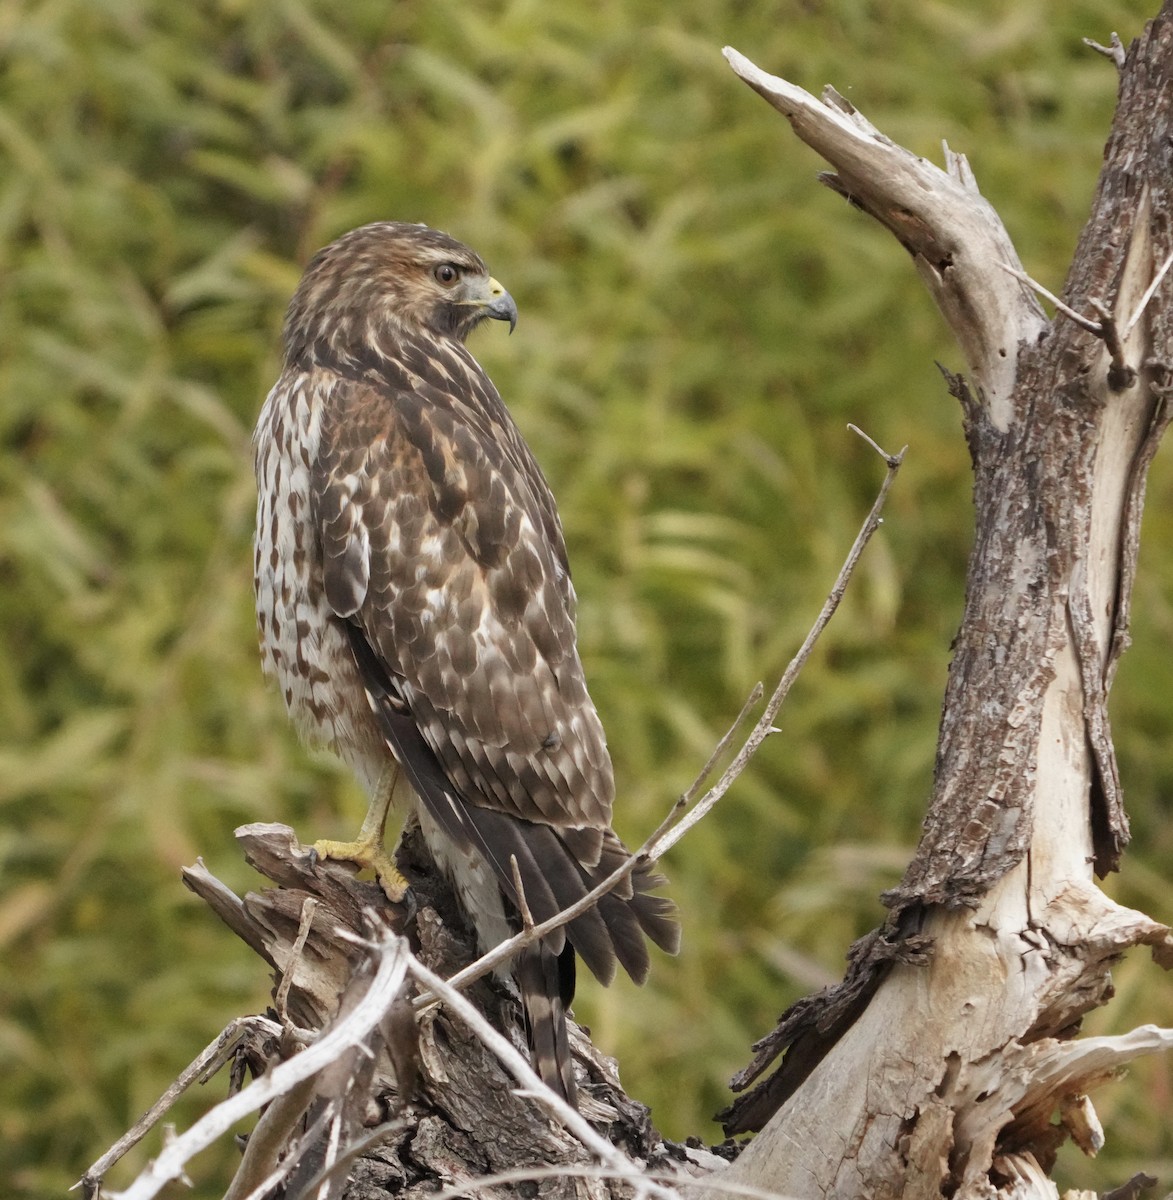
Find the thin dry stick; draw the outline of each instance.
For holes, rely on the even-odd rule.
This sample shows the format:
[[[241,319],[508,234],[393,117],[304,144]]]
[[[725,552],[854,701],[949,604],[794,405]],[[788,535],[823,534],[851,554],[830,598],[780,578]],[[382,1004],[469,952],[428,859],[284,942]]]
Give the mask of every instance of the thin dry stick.
[[[603,1163],[625,1178],[631,1179],[638,1193],[657,1195],[669,1200],[677,1200],[677,1194],[673,1189],[645,1183],[635,1166],[609,1141],[600,1135],[580,1113],[540,1080],[529,1061],[510,1041],[495,1029],[467,998],[409,954],[407,961],[407,971],[426,987],[469,1027],[521,1086],[521,1093],[537,1101]]]
[[[270,1104],[249,1137],[240,1163],[222,1200],[250,1200],[254,1196],[263,1195],[286,1175],[295,1163],[292,1156],[282,1163],[279,1159],[293,1132],[301,1122],[314,1096],[316,1078],[311,1076],[291,1086]]]
[[[818,639],[837,608],[863,551],[880,524],[883,505],[908,449],[906,445],[897,456],[889,455],[854,425],[848,427],[870,444],[886,462],[887,472],[871,509],[862,525],[820,613],[796,655],[788,665],[763,714],[738,753],[719,780],[686,816],[679,817],[687,796],[695,793],[696,785],[677,801],[663,822],[634,854],[577,902],[547,920],[508,939],[449,979],[449,986],[459,989],[481,978],[527,946],[558,929],[592,907],[642,863],[659,858],[704,817],[728,791],[765,739],[774,731],[773,721]],[[704,778],[759,694],[757,687],[698,778]],[[434,1003],[434,996],[424,992],[413,1001],[418,1010]]]
[[[272,1193],[274,1188],[288,1175],[294,1163],[291,1159],[283,1163],[271,1173],[269,1177],[259,1183],[255,1189],[249,1193],[245,1200],[263,1200]]]
[[[1091,298],[1089,302],[1097,311],[1101,319],[1096,321],[1086,317],[1076,311],[1027,274],[1004,263],[997,264],[1006,272],[1032,288],[1054,304],[1057,310],[1071,319],[1087,331],[1104,338],[1114,359],[1124,361],[1120,343],[1127,339],[1146,309],[1173,263],[1173,252],[1170,252],[1154,276],[1122,330],[1117,332],[1115,319],[1109,309],[1100,301]]]
[[[1121,336],[1126,340],[1144,312],[1173,263],[1173,250],[1166,258],[1138,303],[1136,310],[1129,319]]]
[[[538,1182],[548,1179],[578,1178],[604,1181],[616,1179],[630,1182],[632,1177],[625,1173],[621,1174],[604,1167],[576,1164],[551,1167],[517,1168],[486,1176],[478,1177],[475,1182],[478,1189],[522,1182]],[[702,1185],[706,1192],[718,1192],[751,1200],[796,1200],[790,1195],[733,1182],[723,1182],[720,1178],[700,1177],[657,1171],[647,1171],[639,1174],[637,1178],[642,1181],[662,1183],[677,1188],[695,1188]],[[430,1200],[463,1200],[469,1195],[468,1184],[464,1183],[431,1196]]]
[[[255,1016],[235,1020],[187,1066],[143,1117],[104,1154],[90,1166],[81,1179],[70,1190],[80,1187],[86,1200],[91,1200],[98,1195],[103,1177],[115,1164],[154,1128],[192,1083],[203,1080],[218,1069],[247,1033],[252,1030],[260,1030],[273,1037],[280,1037],[280,1025],[264,1017]]]
[[[312,1124],[291,1144],[285,1158],[268,1176],[254,1187],[242,1200],[263,1200],[270,1195],[274,1187],[281,1182],[301,1164],[303,1147],[312,1146],[320,1135],[325,1125],[333,1116],[334,1102],[329,1102]],[[312,1185],[301,1190],[299,1196],[309,1195]],[[311,1088],[316,1084],[316,1079],[312,1077],[309,1081]],[[276,1102],[267,1109],[265,1116],[276,1106]],[[229,1200],[229,1193],[223,1199]],[[249,1141],[250,1146],[255,1130]],[[238,1168],[237,1177],[242,1173]],[[237,1182],[234,1176],[233,1185]]]
[[[997,263],[1001,269],[1033,289],[1052,303],[1056,309],[1087,331],[1098,335],[1102,332],[1100,323],[1084,316],[1069,306],[1040,283],[1027,274],[1005,263]]]
[[[763,742],[776,730],[772,723],[823,631],[837,609],[864,549],[882,522],[880,515],[888,493],[907,452],[907,445],[895,456],[886,453],[854,426],[848,427],[867,440],[886,461],[887,472],[876,499],[852,546],[823,607],[799,649],[786,668],[762,715],[735,758],[718,781],[687,815],[652,848],[651,857],[658,857],[674,845],[714,807],[744,770]]]
[[[379,1125],[351,1143],[341,1152],[336,1161],[327,1168],[323,1167],[304,1189],[307,1194],[312,1192],[324,1183],[331,1182],[343,1177],[350,1165],[373,1146],[391,1136],[408,1128],[408,1123],[402,1117]],[[250,1200],[261,1200],[260,1196],[248,1198]]]
[[[334,1114],[330,1122],[330,1131],[324,1163],[327,1170],[331,1169],[338,1161],[343,1115],[340,1106]],[[316,1200],[328,1200],[331,1184],[331,1180],[327,1177],[320,1184],[316,1193]],[[308,1188],[305,1194],[311,1194]]]
[[[274,1002],[274,1008],[283,1023],[288,1023],[287,1010],[287,1000],[296,970],[312,927],[313,918],[319,904],[315,898],[307,896],[303,903],[300,915],[298,934],[287,958],[278,987]]]
[[[1132,387],[1136,381],[1136,371],[1128,365],[1124,354],[1123,343],[1147,306],[1173,260],[1172,253],[1158,271],[1122,332],[1113,311],[1103,302],[1093,297],[1088,299],[1088,303],[1098,314],[1099,320],[1095,321],[1081,315],[1028,275],[1004,263],[998,264],[1003,270],[1033,288],[1052,302],[1058,311],[1074,321],[1082,328],[1102,339],[1111,359],[1108,382],[1113,391],[1120,392]]]
[[[152,1200],[170,1181],[182,1177],[184,1165],[196,1154],[214,1143],[239,1121],[335,1061],[345,1051],[361,1043],[384,1015],[402,988],[406,974],[406,943],[396,936],[375,947],[379,965],[368,989],[350,1012],[301,1053],[281,1063],[245,1089],[218,1104],[180,1136],[171,1141],[124,1192],[118,1193],[111,1200]]]
[[[1127,365],[1120,333],[1115,315],[1107,305],[1095,298],[1089,298],[1089,303],[1096,311],[1100,317],[1100,334],[1111,359],[1111,364],[1107,376],[1109,385],[1113,391],[1122,391],[1134,386],[1137,372]]]
[[[1081,39],[1084,45],[1112,60],[1119,71],[1125,66],[1126,51],[1118,34],[1114,31],[1111,36],[1111,44],[1107,47],[1089,38]]]
[[[764,685],[759,681],[754,686],[733,723],[718,742],[694,781],[676,802],[666,821],[654,832],[649,840],[653,840],[673,824],[676,814],[691,804],[732,742],[737,731],[764,694]]]
[[[510,861],[512,876],[519,913],[521,919],[523,930],[533,929],[534,924],[533,917],[525,893],[519,865],[516,855],[510,854]]]

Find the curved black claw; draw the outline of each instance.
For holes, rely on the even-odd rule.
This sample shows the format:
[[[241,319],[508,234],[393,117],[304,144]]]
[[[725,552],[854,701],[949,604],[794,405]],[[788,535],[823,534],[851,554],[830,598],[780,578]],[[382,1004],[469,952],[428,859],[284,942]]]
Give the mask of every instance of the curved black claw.
[[[414,927],[418,914],[419,908],[414,888],[408,885],[401,900],[394,907],[401,908],[403,912],[399,922],[399,931],[401,935],[405,935]]]

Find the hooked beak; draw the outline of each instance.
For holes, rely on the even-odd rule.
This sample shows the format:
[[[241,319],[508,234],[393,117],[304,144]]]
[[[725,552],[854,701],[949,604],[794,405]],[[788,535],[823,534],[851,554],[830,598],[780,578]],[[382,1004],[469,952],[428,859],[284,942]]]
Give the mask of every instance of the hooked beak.
[[[495,278],[490,278],[488,282],[488,299],[485,303],[484,310],[485,315],[493,319],[509,321],[510,335],[516,326],[518,315],[517,305],[511,296]]]

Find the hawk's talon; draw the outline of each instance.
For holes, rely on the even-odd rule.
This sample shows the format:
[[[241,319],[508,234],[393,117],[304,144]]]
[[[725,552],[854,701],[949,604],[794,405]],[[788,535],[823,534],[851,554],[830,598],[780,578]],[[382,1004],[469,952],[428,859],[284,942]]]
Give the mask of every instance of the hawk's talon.
[[[310,849],[312,866],[319,860],[329,860],[353,863],[360,869],[371,869],[388,900],[394,904],[409,903],[414,914],[415,900],[410,898],[411,894],[410,886],[385,849],[380,833],[379,839],[360,839],[350,842],[323,840],[314,843]]]
[[[404,907],[404,911],[398,931],[401,936],[407,934],[414,925],[419,909],[414,889],[408,884],[407,889],[401,902]]]

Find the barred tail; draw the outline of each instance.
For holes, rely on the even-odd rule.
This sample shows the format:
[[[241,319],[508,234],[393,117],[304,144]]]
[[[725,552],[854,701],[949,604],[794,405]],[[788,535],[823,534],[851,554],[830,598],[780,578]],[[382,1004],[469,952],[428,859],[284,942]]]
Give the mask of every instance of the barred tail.
[[[540,942],[523,949],[517,958],[515,977],[521,992],[529,1040],[536,1070],[542,1081],[573,1107],[577,1107],[576,1092],[566,1019],[566,1003],[573,994],[574,950],[567,946],[559,956]]]

